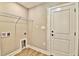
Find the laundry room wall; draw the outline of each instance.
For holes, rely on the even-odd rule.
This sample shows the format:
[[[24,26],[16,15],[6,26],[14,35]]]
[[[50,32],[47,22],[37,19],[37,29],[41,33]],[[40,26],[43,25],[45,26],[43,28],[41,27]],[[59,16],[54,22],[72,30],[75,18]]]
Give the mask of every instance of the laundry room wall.
[[[55,3],[51,2],[47,2],[49,3],[44,3],[35,7],[29,9],[29,26],[28,24],[29,28],[29,35],[30,35],[28,39],[29,39],[29,44],[36,47],[41,48],[39,49],[47,50],[47,19],[48,13],[47,15],[48,11],[47,9],[50,7],[56,6],[57,5],[65,3],[63,2],[64,3],[59,2],[61,3],[57,3],[53,2]]]
[[[1,53],[0,53],[1,55],[6,55],[20,48],[20,39],[26,38],[26,36],[23,35],[24,34],[24,32],[27,32],[27,9],[24,8],[16,3],[9,3],[9,2],[5,2],[4,3],[2,2],[0,3],[0,12],[4,12],[5,13],[5,16],[2,15],[3,13],[2,14],[0,13],[0,34],[3,32],[10,32],[11,34],[10,34],[10,37],[5,37],[3,38],[1,37],[1,35],[0,35],[0,51]],[[18,20],[18,18],[14,17],[12,19],[11,17],[7,17],[8,14],[11,15],[11,16],[14,15],[14,16],[17,16],[20,17],[20,20],[17,22],[17,24],[16,24],[16,21]],[[23,18],[22,20],[21,18]],[[20,35],[18,35],[19,33]],[[19,28],[17,29],[17,28]],[[18,31],[16,32],[16,31]],[[21,31],[21,32],[20,32]],[[22,35],[21,35],[22,34]]]
[[[23,20],[20,20],[16,25],[16,35],[17,43],[16,47],[19,48],[20,48],[20,41],[26,38],[26,42],[27,40],[27,22]],[[26,35],[23,34],[26,33]]]
[[[1,2],[0,5],[0,11],[6,12],[14,15],[20,16],[26,18],[27,16],[27,9],[24,8],[16,3],[13,3],[9,2],[11,3],[7,2]]]

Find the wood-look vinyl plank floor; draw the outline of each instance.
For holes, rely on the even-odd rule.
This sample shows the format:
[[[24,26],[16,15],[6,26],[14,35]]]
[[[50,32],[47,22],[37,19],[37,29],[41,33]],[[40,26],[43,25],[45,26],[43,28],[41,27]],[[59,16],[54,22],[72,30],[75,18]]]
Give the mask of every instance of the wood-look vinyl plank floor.
[[[47,55],[40,52],[32,49],[31,48],[27,48],[23,50],[14,56],[47,56]]]

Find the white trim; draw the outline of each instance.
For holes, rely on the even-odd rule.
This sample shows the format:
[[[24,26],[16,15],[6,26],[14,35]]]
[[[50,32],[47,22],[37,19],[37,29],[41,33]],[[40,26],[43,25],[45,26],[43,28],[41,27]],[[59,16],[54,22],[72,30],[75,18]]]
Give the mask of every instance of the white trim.
[[[26,48],[27,48],[27,38],[22,39],[20,41],[20,49],[22,50]],[[22,44],[21,43],[23,40],[26,40],[26,47],[22,48]]]
[[[57,7],[62,7],[75,4],[75,2],[69,2],[71,3],[66,3],[58,5],[56,5],[52,7],[48,8],[48,9],[52,10],[51,9],[59,8]]]
[[[13,52],[5,56],[14,56],[18,53],[22,51],[23,49],[28,48],[27,42],[27,38],[23,38],[25,39],[21,39],[20,42],[23,40],[26,40],[26,47],[22,48],[21,47],[21,42],[20,44],[20,48]]]
[[[23,50],[19,49],[15,51],[5,56],[14,56],[21,51]]]
[[[39,52],[43,53],[47,55],[51,55],[50,54],[49,52],[36,47],[31,45],[27,45],[26,49],[27,48],[31,48]],[[18,53],[22,51],[24,49],[17,49],[17,50],[5,56],[14,56]]]
[[[50,9],[48,8],[47,10],[48,12],[47,16],[48,14],[47,19],[47,48],[50,54]]]
[[[79,22],[78,16],[79,12],[78,13],[79,10],[78,3],[75,3],[76,13],[76,33],[75,46],[75,56],[78,56],[79,51],[78,47],[79,49],[79,44],[78,46],[79,41],[78,38],[79,40],[78,36],[79,30],[78,32],[79,28],[78,30],[79,26],[78,24]]]
[[[43,50],[34,46],[30,45],[28,45],[28,48],[31,48],[39,52],[43,53],[47,55],[49,55],[48,51]]]

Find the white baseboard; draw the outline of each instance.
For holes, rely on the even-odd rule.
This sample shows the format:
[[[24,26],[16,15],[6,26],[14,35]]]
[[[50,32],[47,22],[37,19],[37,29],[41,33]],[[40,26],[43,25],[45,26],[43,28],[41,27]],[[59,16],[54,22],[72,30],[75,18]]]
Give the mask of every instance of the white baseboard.
[[[49,55],[49,52],[36,47],[31,45],[28,45],[28,48],[31,48],[35,50],[45,54],[48,55]]]
[[[26,49],[27,48],[31,48],[42,53],[47,54],[45,55],[50,55],[49,52],[36,47],[31,45],[27,45]],[[19,49],[15,51],[5,56],[14,56],[18,53],[22,51],[24,49]]]
[[[22,50],[20,49],[17,50],[5,56],[14,56]]]
[[[24,38],[20,40],[20,48],[13,52],[7,55],[8,56],[13,56],[20,52],[24,49],[27,48],[28,44],[27,46],[27,38]],[[22,48],[21,42],[22,40],[26,40],[26,47]]]

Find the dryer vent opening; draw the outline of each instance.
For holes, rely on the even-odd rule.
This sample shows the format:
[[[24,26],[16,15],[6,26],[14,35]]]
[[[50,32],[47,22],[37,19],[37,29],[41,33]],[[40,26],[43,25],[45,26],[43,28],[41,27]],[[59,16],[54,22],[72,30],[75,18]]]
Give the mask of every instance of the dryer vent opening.
[[[20,43],[22,43],[22,48],[25,48],[26,46],[26,40],[24,40]]]
[[[22,39],[20,42],[20,47],[21,49],[25,49],[27,44],[27,40],[26,39]]]

